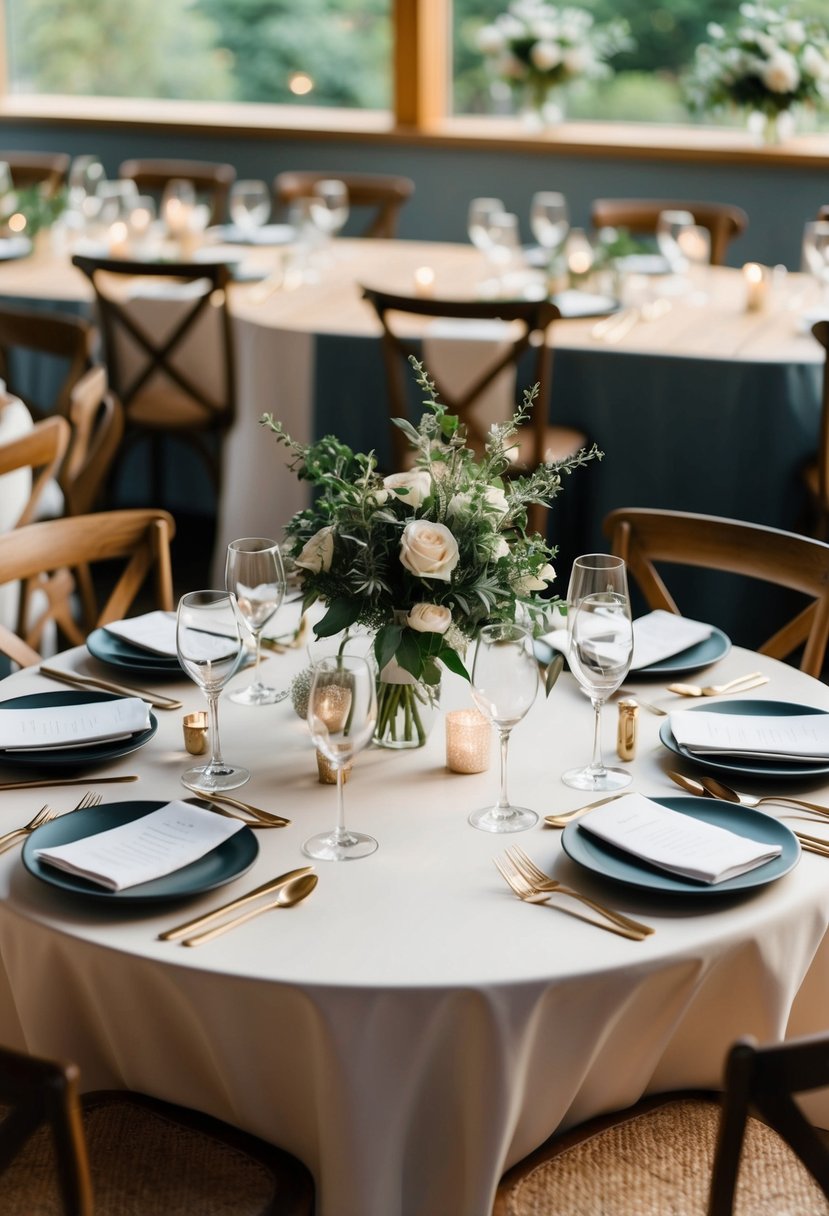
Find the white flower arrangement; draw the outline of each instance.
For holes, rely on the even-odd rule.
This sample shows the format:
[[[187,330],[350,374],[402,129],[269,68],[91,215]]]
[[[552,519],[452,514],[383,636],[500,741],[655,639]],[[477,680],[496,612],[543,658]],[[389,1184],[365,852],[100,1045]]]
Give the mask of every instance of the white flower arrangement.
[[[631,47],[627,24],[620,20],[597,26],[591,14],[585,10],[568,7],[558,8],[542,0],[513,0],[506,12],[477,32],[476,46],[490,61],[495,74],[512,86],[524,86],[535,102],[541,105],[551,88],[569,83],[580,78],[600,78],[612,74],[607,60],[620,51]]]
[[[698,109],[716,109],[731,105],[773,117],[798,104],[822,105],[829,96],[829,35],[825,26],[816,22],[790,16],[788,10],[754,3],[740,5],[737,21],[728,29],[714,22],[708,26],[709,42],[698,46],[688,86],[689,101]]]

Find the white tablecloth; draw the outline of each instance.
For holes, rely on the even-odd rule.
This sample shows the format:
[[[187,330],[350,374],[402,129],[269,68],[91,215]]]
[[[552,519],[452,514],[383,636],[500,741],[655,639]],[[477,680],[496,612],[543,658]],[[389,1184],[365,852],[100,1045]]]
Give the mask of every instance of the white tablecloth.
[[[829,918],[829,861],[805,854],[793,873],[743,899],[662,900],[586,876],[560,852],[559,833],[539,827],[515,837],[497,837],[471,829],[466,813],[494,797],[497,768],[471,777],[447,772],[441,721],[422,750],[406,754],[371,749],[359,758],[346,789],[347,821],[377,837],[379,852],[355,864],[318,864],[319,887],[298,909],[269,913],[197,950],[155,940],[158,932],[304,861],[300,843],[335,820],[335,790],[318,784],[307,731],[288,703],[253,710],[222,700],[223,752],[255,774],[239,795],[293,819],[289,829],[257,833],[261,852],[253,870],[229,887],[181,905],[128,912],[55,892],[22,870],[18,849],[0,858],[0,1041],[79,1062],[85,1087],[128,1086],[201,1108],[275,1141],[304,1160],[315,1174],[320,1216],[488,1216],[498,1176],[558,1127],[634,1101],[645,1091],[719,1083],[725,1049],[741,1033],[767,1040],[829,1027],[829,953],[823,943]],[[566,675],[546,703],[541,697],[512,737],[510,796],[544,813],[580,805],[588,798],[560,784],[559,773],[589,755],[592,710]],[[603,932],[564,910],[523,905],[502,885],[491,859],[514,842],[564,880],[656,926],[655,935],[640,944]],[[107,800],[175,797],[188,759],[182,748],[181,713],[159,713],[159,734],[143,749],[106,769],[141,775],[134,785],[100,787]],[[773,678],[750,697],[786,699],[829,708],[827,687],[775,662],[737,649],[715,668],[719,680],[761,667]],[[665,773],[682,764],[658,743],[659,720],[642,710],[634,789],[649,795],[678,794]],[[45,799],[68,811],[80,789],[3,793],[0,832],[24,821]],[[30,671],[4,682],[2,697],[56,686]],[[269,660],[264,675],[281,686],[302,660],[298,653]],[[467,703],[467,688],[453,676],[444,687],[443,707]],[[799,787],[829,803],[829,781],[811,780]],[[611,705],[603,723],[608,749],[615,738],[616,712]],[[195,686],[180,684],[188,710],[200,706]],[[102,669],[82,651],[71,660],[88,671]],[[672,700],[658,684],[642,690],[652,700]]]

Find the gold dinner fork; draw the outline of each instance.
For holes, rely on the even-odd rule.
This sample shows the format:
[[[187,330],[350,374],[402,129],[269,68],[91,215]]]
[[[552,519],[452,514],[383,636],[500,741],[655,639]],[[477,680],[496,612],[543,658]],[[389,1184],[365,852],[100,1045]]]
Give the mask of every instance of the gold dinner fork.
[[[57,812],[47,804],[37,812],[27,824],[0,835],[0,854],[11,847],[20,839],[43,824],[48,822],[56,816]]]
[[[494,863],[499,872],[515,895],[524,902],[539,904],[550,904],[553,893],[571,896],[590,907],[601,915],[605,916],[605,909],[569,888],[558,887],[555,892],[542,892],[533,887],[511,864],[507,859],[493,858]],[[627,928],[614,920],[607,920],[603,923],[591,920],[590,923],[631,940],[643,941],[647,935],[640,931]]]
[[[507,856],[521,876],[537,890],[543,892],[556,892],[570,894],[588,904],[607,918],[615,921],[623,926],[646,936],[654,932],[653,928],[596,902],[588,897],[573,891],[541,870],[519,846],[507,849]]]

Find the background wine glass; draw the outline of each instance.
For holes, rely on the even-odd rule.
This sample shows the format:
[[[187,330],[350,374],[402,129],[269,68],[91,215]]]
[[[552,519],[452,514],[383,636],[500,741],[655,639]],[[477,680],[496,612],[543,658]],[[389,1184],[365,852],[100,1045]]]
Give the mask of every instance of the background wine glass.
[[[342,181],[335,179],[324,179],[315,183],[309,202],[310,217],[318,230],[328,238],[332,238],[340,232],[347,221],[349,213],[349,199],[347,187]]]
[[[679,274],[687,269],[688,261],[681,248],[680,239],[682,233],[696,226],[693,214],[689,211],[668,209],[660,212],[657,222],[656,237],[658,249],[667,262],[672,273]]]
[[[829,298],[829,221],[810,221],[804,225],[802,248],[802,263],[804,268],[815,278],[821,289],[821,295],[824,302]]]
[[[492,240],[489,228],[491,217],[496,214],[506,213],[506,207],[500,198],[473,198],[469,205],[467,227],[469,238],[473,245],[489,259],[492,246]]]
[[[517,269],[521,261],[521,251],[518,218],[514,213],[500,212],[489,216],[488,229],[491,244],[489,256],[497,272],[500,286],[504,290],[508,285],[510,273]]]
[[[306,855],[317,860],[341,861],[362,858],[374,852],[379,845],[373,837],[346,829],[344,815],[343,768],[371,741],[377,719],[376,673],[373,665],[358,656],[343,653],[322,659],[314,665],[308,704],[307,719],[312,739],[316,747],[336,770],[338,815],[335,829],[316,835],[305,841],[301,849]]]
[[[472,673],[472,695],[476,705],[498,730],[500,739],[500,793],[495,805],[471,812],[468,822],[480,830],[499,833],[522,831],[534,825],[539,816],[529,808],[511,806],[508,799],[507,782],[508,745],[511,731],[525,716],[534,702],[538,685],[538,670],[528,632],[518,624],[502,623],[483,627],[479,635]]]
[[[204,590],[185,594],[179,602],[177,614],[177,649],[179,661],[185,671],[203,691],[208,701],[211,750],[210,763],[189,768],[181,777],[182,783],[192,790],[210,792],[234,789],[248,781],[250,775],[247,769],[227,764],[222,757],[218,725],[218,701],[222,688],[238,669],[244,652],[233,596],[225,591]]]
[[[232,222],[241,233],[248,237],[264,226],[270,216],[271,208],[270,192],[266,182],[259,180],[239,180],[232,185],[229,198],[229,211]]]
[[[633,651],[633,636],[626,567],[623,560],[612,555],[594,554],[578,558],[574,564],[567,596],[569,645],[568,658],[572,673],[590,698],[594,711],[594,734],[592,759],[588,766],[567,770],[562,777],[564,783],[574,788],[592,791],[623,788],[631,782],[631,774],[619,769],[609,769],[604,764],[601,745],[601,710],[605,701],[621,684],[629,669]]]
[[[255,663],[252,683],[247,687],[231,694],[230,699],[237,703],[247,705],[265,705],[277,703],[287,697],[287,690],[280,690],[264,685],[260,678],[261,640],[263,628],[279,609],[285,595],[286,581],[280,545],[275,541],[264,538],[243,538],[229,543],[226,558],[226,588],[234,595],[237,613],[255,640]]]
[[[569,231],[569,218],[567,204],[564,195],[558,192],[544,192],[536,192],[531,200],[530,219],[530,226],[536,240],[550,256],[562,247]]]

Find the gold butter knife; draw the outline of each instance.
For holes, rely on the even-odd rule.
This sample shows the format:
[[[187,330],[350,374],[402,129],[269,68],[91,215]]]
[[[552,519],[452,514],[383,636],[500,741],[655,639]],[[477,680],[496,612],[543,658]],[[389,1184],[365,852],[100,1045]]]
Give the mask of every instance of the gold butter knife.
[[[5,782],[0,782],[0,792],[5,791],[53,786],[93,785],[107,783],[133,782],[138,780],[138,775],[120,775],[116,776],[90,776],[75,778],[47,778]]]
[[[39,668],[40,673],[48,677],[78,688],[98,689],[126,696],[136,696],[149,702],[153,708],[171,710],[183,708],[182,702],[152,691],[123,685],[96,677],[83,675],[41,664]]]
[[[214,920],[262,896],[278,890],[283,886],[298,877],[312,872],[313,866],[305,866],[285,873],[267,882],[255,889],[210,912],[158,934],[158,940],[167,941],[175,940],[210,923]]]

